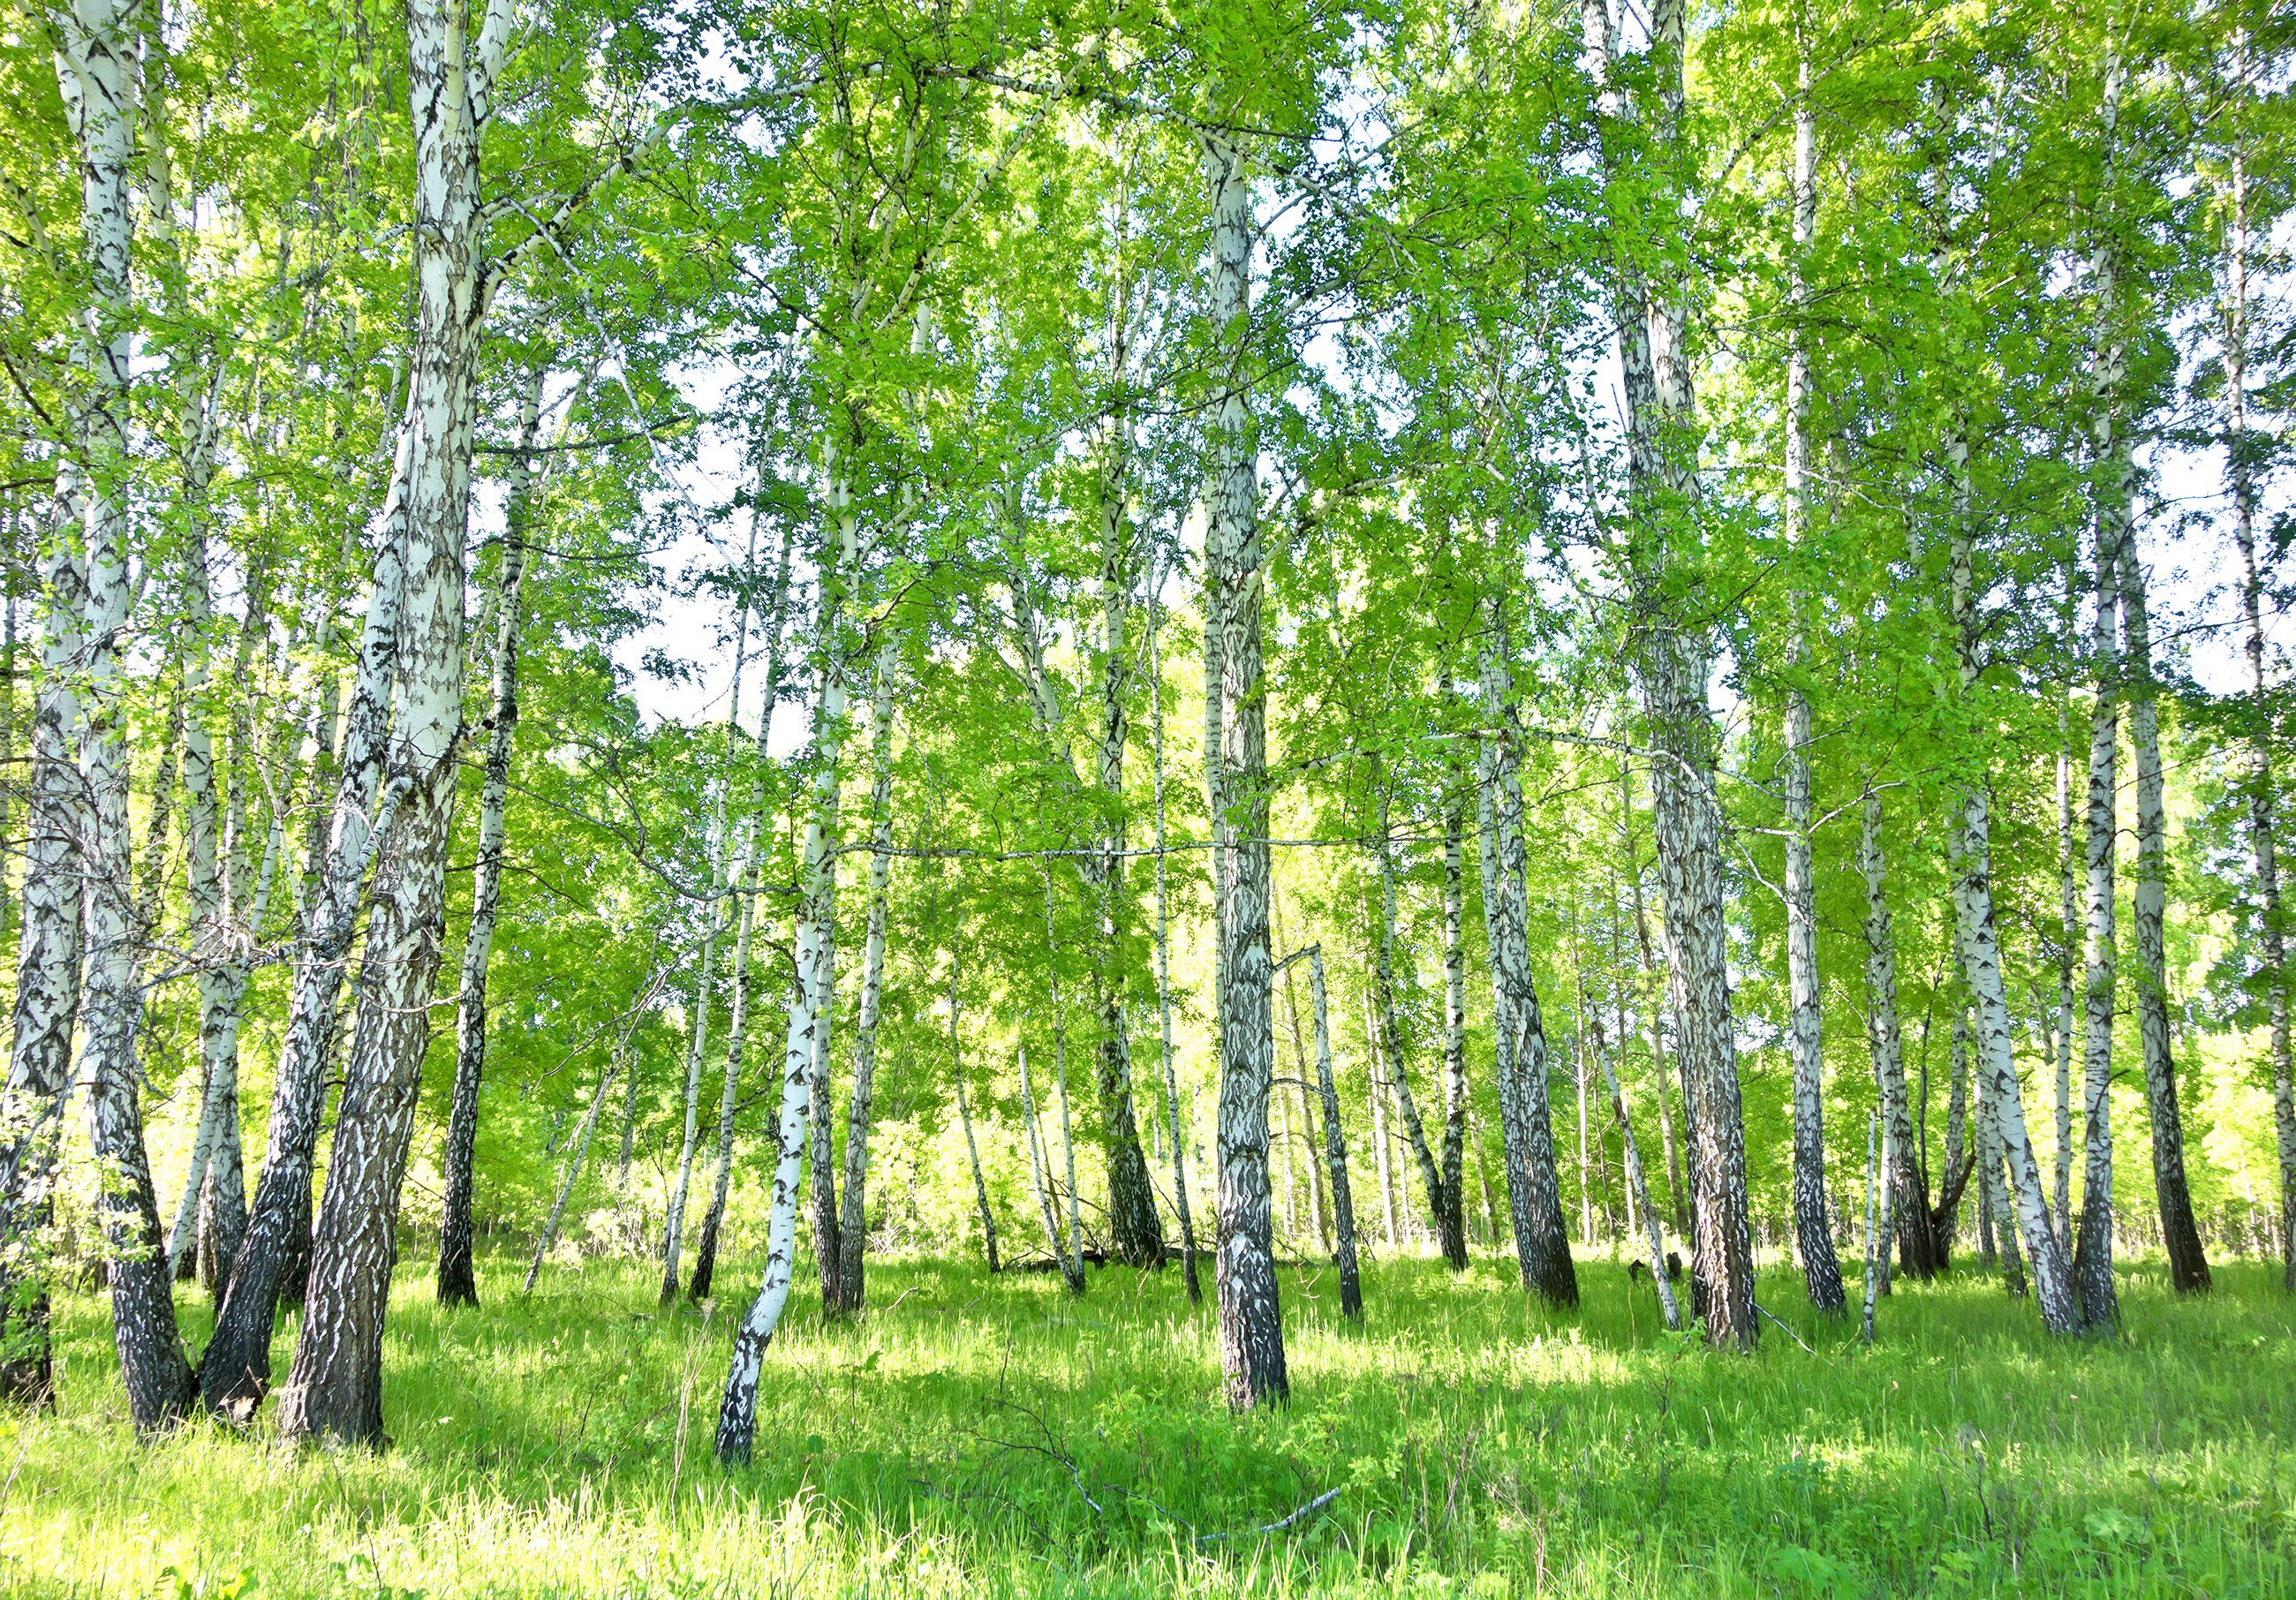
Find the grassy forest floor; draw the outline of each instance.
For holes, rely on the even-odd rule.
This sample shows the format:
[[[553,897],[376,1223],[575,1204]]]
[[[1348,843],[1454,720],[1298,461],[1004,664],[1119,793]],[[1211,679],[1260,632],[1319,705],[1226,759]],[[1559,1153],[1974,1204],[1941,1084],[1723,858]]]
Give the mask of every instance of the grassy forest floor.
[[[767,1358],[754,1467],[728,1474],[709,1453],[734,1314],[656,1314],[651,1269],[603,1263],[551,1272],[526,1303],[507,1261],[483,1274],[484,1309],[441,1313],[426,1276],[403,1275],[387,1345],[387,1454],[298,1454],[201,1424],[153,1446],[131,1440],[111,1351],[107,1301],[77,1295],[61,1305],[62,1408],[52,1417],[0,1419],[0,1594],[31,1596],[692,1596],[844,1594],[1883,1595],[2296,1596],[2296,1309],[2262,1264],[2222,1266],[2213,1299],[2178,1304],[2152,1263],[2124,1269],[2121,1335],[2064,1346],[1975,1268],[1884,1301],[1876,1347],[1808,1313],[1796,1274],[1766,1272],[1762,1301],[1816,1347],[1809,1354],[1769,1327],[1755,1357],[1723,1357],[1669,1341],[1620,1265],[1585,1264],[1583,1313],[1562,1318],[1525,1301],[1488,1259],[1456,1277],[1431,1261],[1384,1262],[1367,1273],[1365,1325],[1341,1320],[1333,1275],[1295,1269],[1283,1281],[1293,1402],[1279,1413],[1232,1419],[1219,1405],[1214,1312],[1185,1304],[1179,1274],[1095,1268],[1080,1303],[1046,1272],[988,1277],[972,1264],[916,1259],[873,1266],[870,1314],[829,1326],[801,1300]],[[1252,1531],[1335,1489],[1327,1506],[1275,1534]]]

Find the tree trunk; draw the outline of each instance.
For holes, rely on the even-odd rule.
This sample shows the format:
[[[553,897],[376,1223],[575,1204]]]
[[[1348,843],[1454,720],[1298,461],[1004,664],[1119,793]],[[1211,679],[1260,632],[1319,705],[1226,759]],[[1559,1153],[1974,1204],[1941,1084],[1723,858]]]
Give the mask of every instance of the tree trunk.
[[[1155,887],[1157,907],[1155,961],[1162,1065],[1170,1132],[1175,1210],[1181,1237],[1185,1284],[1191,1303],[1201,1302],[1201,1291],[1197,1264],[1197,1244],[1190,1207],[1184,1135],[1174,1050],[1169,970],[1169,916],[1166,855],[1167,846],[1160,659],[1158,647],[1160,581],[1152,577],[1149,585],[1147,620],[1152,718],[1152,771],[1155,830]]]
[[[756,918],[755,899],[745,888],[738,889],[737,926],[732,957],[732,987],[726,1059],[715,1131],[716,1147],[711,1201],[697,1236],[693,1267],[687,1285],[688,1299],[698,1304],[710,1298],[724,1215],[730,1190],[741,1071],[745,1051],[748,1020],[748,968]],[[734,874],[737,883],[747,885],[752,870],[750,852],[758,847],[753,835],[744,845]]]
[[[1869,783],[1862,798],[1858,864],[1866,895],[1866,992],[1869,1039],[1883,1130],[1880,1145],[1886,1158],[1884,1183],[1890,1194],[1882,1214],[1892,1218],[1900,1268],[1913,1277],[1929,1278],[1943,1268],[1942,1251],[1931,1227],[1926,1181],[1918,1159],[1905,1075],[1892,919],[1888,900],[1881,795]],[[1879,1246],[1885,1258],[1890,1246],[1891,1230],[1882,1231]],[[1881,1274],[1881,1292],[1889,1292],[1886,1259]]]
[[[1101,578],[1103,600],[1097,780],[1106,818],[1095,881],[1099,930],[1092,965],[1101,1025],[1096,1078],[1107,1161],[1112,1244],[1119,1256],[1137,1266],[1161,1267],[1164,1246],[1152,1184],[1136,1126],[1120,974],[1121,928],[1125,901],[1124,853],[1128,839],[1122,811],[1124,752],[1128,728],[1126,699],[1131,674],[1125,634],[1135,578],[1126,509],[1128,468],[1124,443],[1119,439],[1103,485]]]
[[[600,1079],[577,1131],[570,1153],[522,1284],[521,1294],[531,1296],[542,1264],[555,1243],[562,1218],[586,1160],[599,1116],[612,1081],[622,1065],[622,1049],[619,1040]]]
[[[885,944],[892,824],[891,804],[894,674],[898,661],[890,639],[881,649],[876,666],[872,721],[875,772],[872,800],[874,827],[870,868],[870,895],[844,1158],[844,1185],[839,1228],[838,1291],[836,1309],[859,1311],[864,1302],[867,1154]]]
[[[276,1072],[266,1158],[249,1224],[201,1366],[201,1399],[212,1412],[237,1423],[250,1421],[270,1382],[269,1351],[279,1299],[309,1248],[312,1178],[345,972],[364,900],[362,890],[378,822],[391,691],[405,592],[406,491],[404,478],[410,431],[403,429],[391,500],[385,509],[351,703],[345,721],[339,780],[297,965],[288,1026]]]
[[[1026,1136],[1030,1157],[1032,1187],[1046,1235],[1047,1251],[1059,1268],[1067,1293],[1081,1297],[1086,1287],[1079,1249],[1075,1254],[1062,1239],[1052,1184],[1050,1154],[1041,1136],[1024,1044],[1018,1050],[1018,1064]],[[1073,1168],[1072,1148],[1064,1132],[1064,1147],[1070,1148],[1070,1166]],[[1074,1186],[1071,1181],[1070,1193],[1073,1203]]]
[[[2163,769],[2144,578],[2132,538],[2123,538],[2120,567],[2121,600],[2136,778],[2137,860],[2131,900],[2132,927],[2138,956],[2137,993],[2155,1190],[2173,1288],[2183,1293],[2205,1293],[2212,1283],[2198,1230],[2185,1169],[2183,1125],[2171,1051],[2164,922],[2167,897],[2168,843]]]
[[[1447,809],[1443,897],[1446,987],[1444,1055],[1445,1116],[1441,1158],[1441,1190],[1444,1204],[1437,1218],[1442,1249],[1455,1268],[1464,1268],[1468,1259],[1465,1223],[1464,1162],[1468,1095],[1465,1064],[1465,1013],[1462,863],[1463,825],[1456,805]]]
[[[1980,1079],[1973,1105],[1978,1173],[1985,1181],[1980,1184],[1980,1202],[1988,1237],[1994,1242],[1994,1248],[1984,1254],[2001,1268],[2007,1292],[2014,1297],[2026,1294],[2025,1275],[2016,1237],[2015,1225],[2002,1182],[2003,1152],[1994,1102]]]
[[[1621,1137],[1623,1163],[1634,1206],[1640,1218],[1647,1249],[1647,1262],[1667,1327],[1672,1332],[1680,1328],[1680,1314],[1667,1270],[1662,1235],[1656,1214],[1650,1202],[1639,1153],[1618,1076],[1606,1052],[1600,1015],[1591,1017],[1594,1032],[1594,1053],[1602,1068],[1615,1121]]]
[[[972,1179],[977,1209],[983,1232],[984,1252],[988,1270],[992,1276],[1000,1269],[995,1221],[965,1092],[959,1020],[958,954],[952,946],[948,1001],[953,1083]]]
[[[712,899],[697,968],[690,1022],[685,1083],[683,1130],[676,1174],[667,1202],[660,1255],[662,1271],[657,1303],[664,1308],[674,1302],[679,1291],[685,1214],[697,1149],[701,1077],[705,1057],[715,942],[726,876],[712,862]],[[712,837],[711,857],[720,857],[725,848],[721,840]]]
[[[1381,935],[1375,956],[1375,990],[1379,1013],[1381,1054],[1387,1069],[1387,1080],[1410,1151],[1417,1163],[1440,1244],[1447,1259],[1452,1259],[1447,1219],[1452,1214],[1450,1197],[1435,1152],[1431,1148],[1408,1080],[1397,999],[1394,957],[1398,923],[1398,900],[1387,797],[1383,787],[1380,800],[1380,879],[1382,896]],[[1453,1259],[1454,1267],[1464,1265],[1464,1244],[1461,1259]]]
[[[1385,1244],[1391,1253],[1398,1247],[1398,1226],[1392,1147],[1386,1120],[1386,1097],[1377,1064],[1381,1053],[1378,1032],[1372,1018],[1372,1006],[1368,989],[1365,997],[1365,1038],[1367,1080],[1366,1091],[1371,1109],[1383,1213]]]
[[[2118,1320],[2117,1298],[2112,1274],[2112,1145],[2110,1097],[2116,981],[2115,854],[2117,842],[2118,677],[2113,623],[2119,606],[2120,517],[2103,508],[2098,514],[2095,599],[2097,615],[2092,647],[2096,672],[2087,779],[2084,1049],[2085,1147],[2084,1196],[2074,1250],[2074,1268],[2084,1321],[2102,1325]]]
[[[2276,827],[2271,742],[2273,722],[2261,612],[2263,581],[2257,557],[2255,526],[2259,499],[2254,446],[2245,417],[2245,377],[2248,333],[2249,230],[2245,148],[2236,138],[2231,154],[2227,255],[2222,310],[2227,411],[2227,472],[2234,513],[2234,532],[2242,562],[2246,653],[2251,675],[2248,788],[2250,833],[2259,908],[2260,979],[2269,1015],[2271,1076],[2281,1189],[2280,1239],[2285,1291],[2296,1293],[2296,1055],[2292,1057],[2285,961],[2285,940],[2276,858]],[[2241,70],[2246,72],[2247,47],[2244,32],[2237,43]]]
[[[2056,956],[2059,981],[2054,1058],[2055,1071],[2054,1106],[2054,1227],[2061,1244],[2069,1246],[2071,1240],[2070,1186],[2073,1161],[2071,1060],[2076,1010],[2075,963],[2080,942],[2079,869],[2076,865],[2070,773],[2069,693],[2058,695],[2058,745],[2055,762],[2060,874],[2060,940]]]
[[[1702,632],[1671,616],[1664,577],[1680,552],[1697,549],[1697,441],[1692,376],[1678,295],[1672,285],[1646,283],[1634,265],[1621,261],[1616,287],[1628,439],[1628,493],[1633,531],[1628,578],[1649,619],[1638,663],[1652,745],[1653,824],[1668,936],[1669,986],[1692,1152],[1693,1256],[1706,1291],[1703,1315],[1714,1344],[1751,1349],[1759,1336],[1754,1301],[1751,1221],[1727,972],[1719,806],[1711,786],[1716,760],[1707,687],[1710,649]],[[1604,0],[1585,0],[1585,31],[1602,97],[1604,170],[1613,174],[1626,154],[1611,131],[1632,113],[1658,150],[1673,150],[1682,136],[1686,7],[1681,0],[1660,0],[1650,13],[1644,69],[1636,86],[1624,93],[1612,83],[1613,24]]]
[[[521,404],[519,446],[511,459],[504,538],[495,599],[496,629],[491,669],[488,734],[470,917],[462,955],[456,1019],[456,1060],[442,1166],[444,1191],[435,1293],[441,1306],[478,1304],[473,1257],[472,1192],[479,1096],[487,1046],[487,970],[500,893],[509,770],[518,714],[517,658],[521,594],[528,562],[527,531],[536,475],[530,455],[538,428],[545,367],[537,364],[528,375]]]
[[[82,939],[81,796],[71,743],[79,719],[78,666],[85,646],[86,579],[74,537],[55,537],[42,555],[41,674],[29,739],[29,766],[22,904],[8,1077],[0,1108],[0,1237],[30,1243],[29,1259],[0,1255],[0,1396],[45,1408],[54,1402],[44,1267],[66,1104],[72,1081],[71,1048],[78,1014]],[[69,506],[71,494],[60,484],[60,498]],[[60,464],[60,473],[74,471],[69,457]]]
[[[479,142],[507,40],[510,10],[489,12],[481,37],[467,44],[444,6],[422,0],[409,7],[410,82],[417,172],[415,368],[404,431],[406,565],[389,767],[398,807],[381,835],[357,1022],[312,1253],[309,1298],[280,1418],[285,1435],[372,1443],[382,1438],[381,1347],[389,1285],[395,1263],[397,1217],[443,932],[445,852],[454,800],[455,756],[463,729],[463,572],[475,369],[489,280],[481,259]]]
[[[717,1135],[717,1160],[711,1202],[697,1239],[694,1264],[688,1284],[688,1297],[698,1304],[711,1293],[723,1221],[730,1190],[740,1079],[744,1066],[752,973],[749,953],[756,923],[758,888],[755,875],[769,817],[766,786],[771,733],[783,677],[783,651],[788,615],[794,523],[784,525],[765,653],[765,676],[754,752],[758,782],[735,882],[737,931],[730,979],[729,1030]],[[737,694],[729,707],[727,734],[730,748],[739,707]]]
[[[1224,869],[1218,886],[1218,956],[1215,979],[1220,1053],[1217,1282],[1226,1393],[1234,1408],[1282,1402],[1289,1394],[1269,1210],[1267,1102],[1273,1073],[1272,959],[1269,948],[1269,790],[1266,764],[1266,686],[1262,673],[1262,540],[1258,518],[1257,449],[1243,370],[1247,357],[1253,222],[1251,191],[1238,146],[1226,135],[1204,131],[1199,136],[1212,221],[1209,310],[1222,343],[1224,388],[1211,418],[1204,592],[1209,655],[1219,662],[1218,781],[1213,825]]]
[[[718,1459],[732,1465],[750,1459],[762,1358],[785,1307],[792,1279],[800,1170],[807,1151],[821,1038],[832,994],[832,951],[840,743],[847,697],[842,666],[844,576],[856,554],[856,524],[841,502],[835,509],[835,546],[822,562],[823,589],[817,619],[817,688],[808,765],[813,775],[812,803],[805,828],[795,943],[797,984],[790,1003],[763,1282],[736,1335],[714,1445]]]
[[[1949,839],[1958,949],[1964,980],[1976,1012],[1976,1069],[1982,1077],[2008,1168],[2017,1222],[2030,1258],[2044,1325],[2061,1335],[2079,1331],[2083,1318],[2070,1266],[2050,1227],[2038,1164],[2030,1144],[2012,1048],[2010,1024],[1996,931],[1991,880],[1989,792],[1981,774],[1962,788]],[[1966,701],[1976,690],[1980,669],[1965,432],[1956,431],[1951,448],[1954,485],[1951,596],[1961,694]]]
[[[1354,1209],[1345,1143],[1331,1055],[1326,984],[1319,945],[1308,949],[1316,1035],[1317,1084],[1323,1115],[1325,1153],[1329,1169],[1343,1316],[1360,1318],[1362,1307]]]
[[[1810,775],[1807,752],[1811,734],[1811,710],[1798,680],[1787,687],[1782,777],[1785,800],[1784,882],[1790,1039],[1792,1071],[1794,1218],[1808,1293],[1814,1307],[1824,1314],[1847,1311],[1847,1299],[1827,1215],[1823,1125],[1822,1007],[1817,960],[1814,857],[1810,836]],[[1810,93],[1811,70],[1806,38],[1799,53],[1792,167],[1785,445],[1783,502],[1787,545],[1799,546],[1808,537],[1810,361],[1806,328],[1803,262],[1814,234],[1816,202],[1816,119]],[[1788,670],[1799,671],[1806,636],[1804,619],[1797,616],[1789,623]]]

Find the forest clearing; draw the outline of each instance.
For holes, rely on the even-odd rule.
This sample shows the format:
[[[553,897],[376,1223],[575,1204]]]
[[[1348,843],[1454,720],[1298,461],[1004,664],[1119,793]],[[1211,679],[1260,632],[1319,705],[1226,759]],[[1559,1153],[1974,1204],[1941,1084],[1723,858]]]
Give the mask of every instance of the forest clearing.
[[[1582,1315],[1546,1313],[1488,1259],[1460,1276],[1423,1259],[1378,1265],[1367,1277],[1377,1315],[1358,1326],[1338,1314],[1331,1270],[1287,1269],[1295,1399],[1283,1411],[1231,1420],[1221,1407],[1210,1309],[1188,1305],[1176,1274],[1095,1269],[1087,1300],[1069,1301],[1054,1276],[895,1259],[878,1271],[887,1306],[848,1325],[793,1315],[767,1364],[753,1466],[727,1477],[709,1466],[707,1425],[723,1330],[690,1308],[655,1315],[644,1273],[609,1263],[548,1273],[531,1299],[463,1317],[413,1292],[393,1313],[386,1356],[398,1431],[387,1455],[299,1456],[207,1424],[144,1448],[121,1426],[102,1303],[77,1296],[61,1309],[72,1404],[45,1420],[0,1424],[13,1476],[0,1525],[0,1588],[29,1600],[88,1600],[189,1592],[258,1596],[694,1596],[834,1594],[1790,1596],[2273,1596],[2296,1588],[2289,1507],[2296,1493],[2296,1322],[2261,1266],[2228,1268],[2210,1302],[2177,1302],[2157,1261],[2123,1268],[2124,1335],[2056,1349],[1990,1284],[1964,1277],[1900,1288],[1876,1346],[1795,1308],[1812,1353],[1776,1337],[1748,1360],[1702,1356],[1660,1329],[1654,1298],[1613,1261],[1587,1264]],[[1764,1272],[1765,1302],[1793,1305],[1792,1273]],[[1317,1511],[1275,1532],[1256,1531],[1329,1496]]]
[[[2296,736],[2296,12],[2267,0],[10,0],[0,35],[0,1593],[68,1596],[1255,1593],[1863,1596],[2296,1594],[2296,1050],[2280,825]]]

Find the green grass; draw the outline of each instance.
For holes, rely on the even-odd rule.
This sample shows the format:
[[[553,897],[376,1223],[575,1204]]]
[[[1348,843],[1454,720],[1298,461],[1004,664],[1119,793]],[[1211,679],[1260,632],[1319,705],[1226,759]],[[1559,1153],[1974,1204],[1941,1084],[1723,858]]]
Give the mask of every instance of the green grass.
[[[1275,1414],[1231,1418],[1219,1404],[1213,1313],[1185,1305],[1178,1275],[1095,1270],[1086,1300],[1069,1302],[1049,1273],[988,1277],[972,1265],[906,1260],[873,1268],[873,1313],[830,1326],[801,1299],[767,1360],[754,1467],[728,1474],[709,1455],[732,1314],[656,1314],[649,1269],[606,1265],[554,1272],[525,1304],[506,1263],[486,1276],[483,1310],[439,1313],[425,1277],[405,1275],[390,1324],[387,1454],[299,1452],[202,1424],[146,1446],[127,1432],[102,1300],[75,1296],[61,1305],[62,1408],[52,1417],[0,1419],[0,1593],[34,1596],[743,1596],[834,1594],[1892,1595],[2296,1595],[2296,1308],[2259,1264],[2224,1266],[2212,1300],[2180,1304],[2144,1263],[2125,1273],[2121,1335],[2062,1345],[1975,1271],[1885,1301],[1876,1347],[1808,1314],[1793,1274],[1767,1273],[1762,1297],[1816,1347],[1809,1355],[1769,1328],[1758,1356],[1723,1357],[1668,1341],[1618,1265],[1582,1266],[1583,1313],[1555,1317],[1526,1302],[1489,1260],[1456,1277],[1430,1261],[1379,1264],[1367,1274],[1365,1325],[1342,1324],[1332,1275],[1287,1272],[1284,1286],[1293,1403]],[[1249,1531],[1335,1488],[1329,1508],[1276,1535]],[[186,1302],[190,1337],[204,1338],[206,1310]]]

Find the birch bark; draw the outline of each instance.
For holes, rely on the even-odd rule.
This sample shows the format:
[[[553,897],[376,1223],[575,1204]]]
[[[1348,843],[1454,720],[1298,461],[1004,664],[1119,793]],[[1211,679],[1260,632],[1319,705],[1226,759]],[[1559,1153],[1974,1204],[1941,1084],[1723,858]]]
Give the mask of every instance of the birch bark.
[[[2221,308],[2227,410],[2227,474],[2234,513],[2234,535],[2241,560],[2246,656],[2250,671],[2251,724],[2248,732],[2249,833],[2257,885],[2262,984],[2269,1019],[2270,1067],[2280,1178],[2284,1288],[2296,1293],[2296,1052],[2292,1052],[2284,920],[2276,852],[2276,815],[2271,743],[2272,715],[2262,618],[2263,579],[2258,559],[2255,527],[2260,497],[2256,472],[2257,449],[2246,419],[2246,373],[2249,341],[2249,213],[2246,147],[2236,135],[2231,154],[2226,266]],[[2241,71],[2246,72],[2247,44],[2244,32],[2235,44]]]
[[[1158,625],[1160,585],[1153,575],[1148,586],[1147,619],[1152,722],[1152,774],[1155,835],[1155,888],[1157,912],[1155,960],[1161,1056],[1171,1146],[1174,1205],[1181,1238],[1185,1280],[1190,1303],[1201,1302],[1201,1290],[1197,1264],[1197,1243],[1189,1200],[1185,1141],[1174,1049],[1169,958],[1170,925],[1167,864],[1167,819],[1164,787],[1164,735]]]
[[[1331,1054],[1326,985],[1320,946],[1308,948],[1316,1037],[1317,1086],[1324,1123],[1325,1153],[1329,1169],[1343,1316],[1360,1318],[1362,1304],[1353,1198]]]
[[[1262,674],[1262,543],[1258,515],[1257,453],[1243,371],[1248,346],[1253,222],[1250,186],[1237,144],[1227,135],[1206,132],[1199,139],[1213,224],[1209,312],[1221,336],[1227,366],[1211,426],[1204,587],[1209,661],[1217,635],[1218,758],[1213,826],[1219,850],[1217,989],[1219,1047],[1218,1294],[1226,1396],[1234,1408],[1279,1403],[1289,1394],[1269,1210],[1267,1104],[1273,1073],[1272,961],[1268,927],[1270,882],[1265,683]]]
[[[470,916],[462,954],[456,1021],[456,1059],[443,1162],[444,1195],[435,1292],[441,1305],[477,1305],[473,1253],[472,1188],[480,1089],[487,1048],[487,969],[500,898],[509,773],[519,709],[517,676],[522,591],[529,559],[527,535],[537,475],[531,453],[538,432],[545,367],[538,363],[529,374],[521,400],[518,442],[510,462],[504,537],[495,599],[496,631],[493,644],[480,819]]]
[[[1943,1253],[1931,1223],[1926,1178],[1919,1161],[1904,1067],[1892,915],[1888,898],[1882,805],[1880,793],[1869,784],[1862,797],[1858,863],[1866,896],[1865,939],[1868,1030],[1883,1133],[1880,1145],[1885,1159],[1884,1183],[1890,1196],[1882,1215],[1893,1218],[1899,1267],[1913,1277],[1929,1278],[1943,1268]],[[1884,1229],[1878,1247],[1886,1258],[1892,1231]],[[1888,1292],[1888,1271],[1884,1265],[1880,1292]]]
[[[491,6],[476,39],[467,36],[457,11],[438,0],[414,0],[408,9],[410,107],[415,143],[416,356],[404,431],[406,580],[397,650],[389,770],[396,806],[380,837],[357,1014],[324,1190],[314,1233],[309,1297],[279,1419],[285,1435],[368,1443],[382,1437],[381,1349],[389,1285],[396,1262],[396,1221],[428,1032],[427,1010],[443,940],[445,849],[452,816],[455,753],[463,733],[463,570],[476,358],[490,281],[482,257],[479,153],[512,14],[510,4]]]
[[[866,1239],[866,1180],[872,1102],[885,949],[891,839],[892,743],[894,735],[894,679],[898,665],[894,645],[890,640],[881,648],[875,666],[872,716],[872,750],[874,771],[872,798],[873,846],[869,871],[869,898],[862,979],[852,1062],[840,1215],[838,1233],[837,1309],[849,1313],[862,1309]]]
[[[2136,989],[2155,1191],[2173,1287],[2181,1293],[2206,1293],[2212,1283],[2198,1228],[2185,1166],[2184,1128],[2174,1066],[2168,1001],[2165,918],[2169,865],[2164,775],[2144,582],[2133,537],[2123,537],[2120,575],[2132,743],[2136,764],[2136,874],[2131,895],[2131,923],[2137,956]]]

